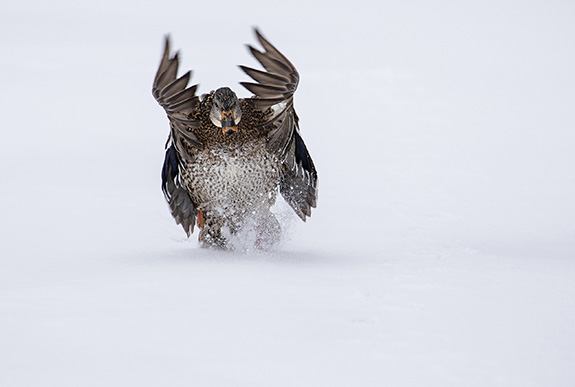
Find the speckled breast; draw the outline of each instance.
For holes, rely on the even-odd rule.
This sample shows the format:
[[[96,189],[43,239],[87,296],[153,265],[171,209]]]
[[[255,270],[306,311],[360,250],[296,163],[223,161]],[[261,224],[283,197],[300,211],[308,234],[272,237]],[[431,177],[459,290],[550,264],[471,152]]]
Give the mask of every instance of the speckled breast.
[[[199,210],[207,211],[212,210],[237,213],[242,213],[256,211],[261,208],[268,208],[275,200],[275,195],[280,177],[280,164],[278,160],[267,152],[264,144],[251,143],[234,149],[223,147],[213,147],[196,153],[192,159],[188,161],[183,177],[193,201],[197,206]]]

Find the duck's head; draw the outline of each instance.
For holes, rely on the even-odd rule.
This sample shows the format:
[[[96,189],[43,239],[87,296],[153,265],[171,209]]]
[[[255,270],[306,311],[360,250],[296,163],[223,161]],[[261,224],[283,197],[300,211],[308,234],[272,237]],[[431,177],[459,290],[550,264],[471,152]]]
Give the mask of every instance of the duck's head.
[[[223,134],[231,134],[238,131],[238,125],[241,119],[241,111],[238,98],[234,92],[229,87],[223,87],[216,90],[214,94],[212,107],[210,113],[210,118],[213,124],[222,129]]]

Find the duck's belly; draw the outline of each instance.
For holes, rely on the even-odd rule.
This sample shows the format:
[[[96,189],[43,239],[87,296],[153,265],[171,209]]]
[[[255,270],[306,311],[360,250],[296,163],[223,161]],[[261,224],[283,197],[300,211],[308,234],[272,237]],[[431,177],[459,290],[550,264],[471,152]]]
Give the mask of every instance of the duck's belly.
[[[237,213],[257,210],[262,207],[269,207],[275,200],[275,194],[280,178],[280,164],[276,159],[268,154],[263,146],[259,148],[252,148],[234,151],[224,150],[209,150],[198,153],[195,158],[188,162],[183,176],[193,201],[197,206],[199,210],[207,211],[214,210]]]

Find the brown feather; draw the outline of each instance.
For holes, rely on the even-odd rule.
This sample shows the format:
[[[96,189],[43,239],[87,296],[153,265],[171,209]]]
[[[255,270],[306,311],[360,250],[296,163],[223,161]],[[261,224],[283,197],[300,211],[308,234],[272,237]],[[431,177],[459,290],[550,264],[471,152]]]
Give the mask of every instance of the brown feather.
[[[267,84],[276,86],[287,85],[290,83],[290,79],[282,75],[267,72],[251,68],[246,66],[240,65],[239,67],[248,75],[257,82],[264,84]]]
[[[163,88],[159,93],[160,98],[165,98],[178,92],[185,89],[188,83],[191,76],[191,71],[188,71],[181,77],[170,83]]]

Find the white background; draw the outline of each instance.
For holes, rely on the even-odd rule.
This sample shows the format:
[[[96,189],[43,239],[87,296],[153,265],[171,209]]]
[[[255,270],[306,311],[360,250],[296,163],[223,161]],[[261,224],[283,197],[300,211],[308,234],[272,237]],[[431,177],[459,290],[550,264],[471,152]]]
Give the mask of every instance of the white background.
[[[1,386],[571,386],[575,384],[575,133],[575,3],[568,1],[388,1],[318,2],[202,1],[113,1],[89,2],[68,1],[4,2],[0,7],[0,380]],[[304,225],[280,203],[286,238],[277,251],[266,253],[225,253],[198,249],[195,234],[188,240],[171,218],[160,189],[160,173],[168,129],[167,118],[150,93],[165,34],[171,32],[173,48],[183,50],[180,74],[191,68],[202,93],[226,85],[247,96],[236,82],[247,79],[235,65],[256,65],[243,45],[256,42],[250,27],[257,26],[297,67],[302,77],[295,99],[303,136],[320,173],[320,199],[312,218]]]

